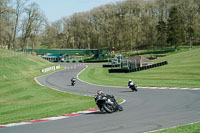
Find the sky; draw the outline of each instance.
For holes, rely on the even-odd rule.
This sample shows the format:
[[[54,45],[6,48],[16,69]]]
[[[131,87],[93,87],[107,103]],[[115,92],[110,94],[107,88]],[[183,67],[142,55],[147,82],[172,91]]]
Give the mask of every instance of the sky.
[[[34,2],[37,3],[47,18],[50,22],[53,22],[62,18],[63,17],[71,16],[71,15],[75,13],[89,11],[94,8],[105,4],[115,3],[124,0],[29,0],[30,3]]]

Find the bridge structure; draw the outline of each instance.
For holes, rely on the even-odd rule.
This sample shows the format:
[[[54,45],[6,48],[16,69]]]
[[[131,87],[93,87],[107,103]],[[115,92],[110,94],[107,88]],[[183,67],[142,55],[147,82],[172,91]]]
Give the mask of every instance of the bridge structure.
[[[67,54],[69,55],[72,54],[70,55],[75,54],[83,55],[87,54],[85,55],[98,54],[106,54],[111,53],[107,50],[103,50],[93,49],[26,49],[26,52],[30,52],[30,53],[32,52],[38,54],[36,55],[41,55],[56,54]]]
[[[94,55],[95,58],[101,58],[99,57],[103,56],[107,54],[110,54],[110,51],[106,50],[90,49],[26,49],[27,54],[28,53],[31,53],[36,55],[40,55],[45,59],[50,61],[53,62],[63,61],[65,59],[63,58],[69,57],[74,57],[72,58],[75,59],[77,58],[74,58],[75,56],[79,57],[85,55]],[[82,61],[82,58],[81,59]]]

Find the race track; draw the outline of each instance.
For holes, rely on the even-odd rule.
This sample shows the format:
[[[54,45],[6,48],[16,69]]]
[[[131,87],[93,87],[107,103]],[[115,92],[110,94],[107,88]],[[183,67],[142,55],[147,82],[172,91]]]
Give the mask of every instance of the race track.
[[[97,86],[85,83],[81,81],[77,81],[75,86],[73,88],[70,84],[70,79],[75,76],[86,67],[84,65],[72,64],[62,64],[68,66],[66,67],[70,69],[63,70],[47,75],[39,77],[37,79],[41,85],[47,86],[51,88],[69,92],[77,94],[94,96],[99,89],[104,91],[105,93],[112,94],[117,98],[121,98],[127,101],[122,105],[125,111],[108,114],[103,114],[100,112],[96,112],[89,114],[82,115],[65,119],[58,120],[45,122],[36,123],[28,125],[14,126],[0,129],[0,133],[142,133],[154,130],[156,130],[184,124],[200,121],[200,91],[182,90],[163,90],[141,89],[139,87],[138,92],[131,92],[128,88],[124,87],[109,87]],[[68,67],[71,65],[72,67]]]

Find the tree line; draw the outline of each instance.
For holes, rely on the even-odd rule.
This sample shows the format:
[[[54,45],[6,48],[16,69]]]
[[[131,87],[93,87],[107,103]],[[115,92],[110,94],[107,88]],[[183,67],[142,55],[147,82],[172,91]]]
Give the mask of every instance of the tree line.
[[[34,46],[38,43],[40,43],[39,39],[41,34],[44,29],[44,25],[46,25],[47,21],[40,8],[38,4],[34,3],[30,3],[29,4],[27,0],[0,0],[0,48],[3,48],[12,50],[21,49],[26,50],[27,47]]]
[[[54,22],[50,23],[45,19],[45,17],[40,10],[38,5],[35,3],[26,6],[26,1],[22,0],[15,0],[15,4],[8,0],[1,0],[0,5],[0,47],[6,47],[9,49],[13,49],[20,48],[24,50],[29,47],[34,48],[61,48],[84,49],[94,49],[121,50],[126,51],[142,49],[157,48],[157,47],[162,48],[172,46],[176,49],[181,45],[189,45],[191,48],[194,43],[200,42],[200,0],[127,0],[111,4],[104,5],[93,9],[87,12],[76,13],[69,17],[64,17]]]

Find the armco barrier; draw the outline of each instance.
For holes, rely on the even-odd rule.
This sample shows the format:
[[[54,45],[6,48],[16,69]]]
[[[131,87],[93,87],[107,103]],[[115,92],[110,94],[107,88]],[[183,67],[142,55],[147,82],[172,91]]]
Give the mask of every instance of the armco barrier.
[[[120,67],[120,64],[110,65],[112,64],[103,64],[102,67]]]
[[[60,65],[56,65],[58,66],[54,66],[42,69],[41,72],[43,73],[53,70],[60,69]]]
[[[107,62],[107,60],[84,60],[85,63],[98,63]]]
[[[109,69],[109,71],[108,69],[109,73],[126,73],[131,72],[127,69]]]
[[[149,69],[162,66],[165,65],[167,65],[169,63],[166,61],[162,62],[161,62],[154,64],[153,64],[149,66],[145,66],[131,69],[110,69],[108,70],[110,74],[111,73],[122,73],[135,72]]]

